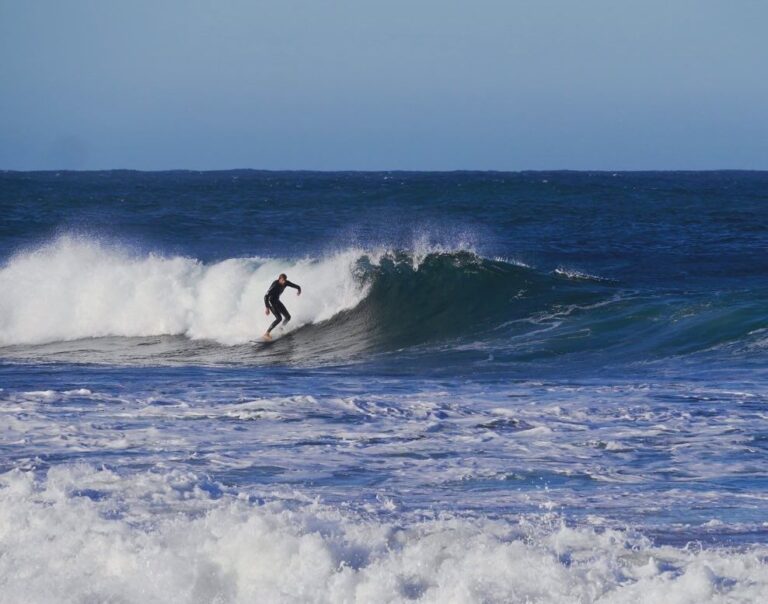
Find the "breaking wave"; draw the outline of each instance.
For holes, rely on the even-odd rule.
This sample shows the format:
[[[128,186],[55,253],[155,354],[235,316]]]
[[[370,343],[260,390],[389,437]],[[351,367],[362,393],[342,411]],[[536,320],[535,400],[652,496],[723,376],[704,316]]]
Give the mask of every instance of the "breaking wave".
[[[717,297],[628,291],[615,281],[571,270],[542,271],[511,259],[485,258],[469,248],[424,247],[410,250],[348,248],[319,258],[286,259],[257,257],[228,259],[207,264],[195,258],[142,253],[96,240],[65,236],[37,249],[17,253],[0,270],[0,346],[28,346],[100,338],[143,338],[165,336],[181,338],[175,345],[184,359],[183,342],[199,341],[231,348],[258,339],[272,319],[264,315],[263,294],[281,271],[303,287],[302,297],[289,290],[282,297],[294,319],[276,333],[295,344],[292,360],[348,359],[371,351],[393,351],[421,345],[451,342],[454,349],[482,344],[513,360],[524,361],[572,353],[608,352],[613,359],[640,360],[727,348],[743,355],[753,349],[768,321],[760,295]],[[287,343],[277,343],[271,353],[278,358]]]

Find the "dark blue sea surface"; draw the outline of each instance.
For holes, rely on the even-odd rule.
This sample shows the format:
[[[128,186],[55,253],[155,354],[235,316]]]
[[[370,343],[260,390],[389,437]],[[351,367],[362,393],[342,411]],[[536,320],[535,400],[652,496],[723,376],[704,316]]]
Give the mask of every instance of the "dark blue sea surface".
[[[0,529],[0,562],[0,577],[14,577],[41,543],[65,559],[60,580],[76,592],[85,567],[69,554],[74,539],[115,552],[99,569],[89,597],[191,601],[312,600],[312,592],[329,601],[661,601],[760,601],[768,590],[768,172],[576,172],[328,173],[239,171],[216,172],[1,172],[0,188],[0,509],[6,522],[21,523],[25,546]],[[303,288],[301,297],[287,289],[282,299],[294,318],[265,343],[264,292],[281,271]],[[109,564],[121,566],[127,577],[146,561],[159,571],[151,588],[113,578]],[[45,602],[46,595],[8,578],[8,593]],[[519,561],[553,578],[544,587],[518,568]],[[105,533],[120,535],[120,543],[103,543]],[[248,570],[238,562],[259,551]]]

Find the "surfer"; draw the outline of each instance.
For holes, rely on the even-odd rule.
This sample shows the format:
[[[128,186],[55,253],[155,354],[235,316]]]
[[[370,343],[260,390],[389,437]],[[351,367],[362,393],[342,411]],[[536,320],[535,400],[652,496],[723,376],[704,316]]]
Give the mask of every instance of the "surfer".
[[[287,280],[286,274],[282,273],[271,285],[264,297],[264,300],[266,309],[265,314],[268,316],[271,312],[276,317],[264,335],[264,339],[271,339],[271,331],[284,319],[286,323],[290,321],[291,316],[279,298],[287,286],[297,289],[297,295],[301,295],[301,287]]]

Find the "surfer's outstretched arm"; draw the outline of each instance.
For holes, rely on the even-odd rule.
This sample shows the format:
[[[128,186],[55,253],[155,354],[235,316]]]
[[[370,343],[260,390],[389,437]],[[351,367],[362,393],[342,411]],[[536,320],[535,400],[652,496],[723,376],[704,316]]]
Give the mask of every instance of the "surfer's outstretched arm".
[[[301,295],[301,288],[300,286],[289,281],[286,281],[285,285],[288,287],[291,287],[297,289],[297,295]]]

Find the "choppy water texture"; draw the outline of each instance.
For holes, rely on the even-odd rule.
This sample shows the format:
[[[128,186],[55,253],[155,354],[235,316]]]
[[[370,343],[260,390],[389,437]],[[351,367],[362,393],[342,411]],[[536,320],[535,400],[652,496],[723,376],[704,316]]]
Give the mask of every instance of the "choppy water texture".
[[[0,602],[295,602],[762,602],[768,594],[768,173],[285,173],[237,172],[0,173]],[[271,344],[258,341],[270,320],[263,312],[263,294],[280,271],[304,288],[301,298],[288,289],[282,298],[294,317]]]

